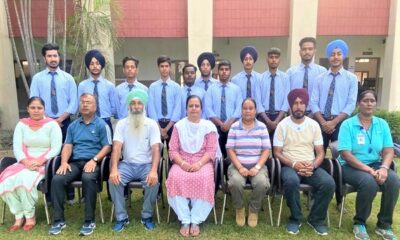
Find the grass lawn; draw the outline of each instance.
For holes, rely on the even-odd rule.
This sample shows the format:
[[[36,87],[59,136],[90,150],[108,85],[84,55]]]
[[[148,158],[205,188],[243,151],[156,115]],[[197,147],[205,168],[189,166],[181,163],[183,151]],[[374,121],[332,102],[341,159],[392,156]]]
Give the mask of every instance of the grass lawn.
[[[272,227],[269,222],[266,199],[263,204],[265,210],[260,212],[259,223],[256,228],[244,227],[237,227],[235,221],[235,212],[232,207],[230,197],[227,198],[227,210],[225,213],[224,224],[215,225],[212,212],[206,222],[201,226],[202,232],[199,239],[242,239],[245,237],[249,239],[287,239],[291,238],[312,240],[310,239],[320,239],[308,225],[304,223],[298,235],[294,237],[286,232],[285,227],[288,219],[289,211],[285,204],[283,210],[280,227]],[[160,206],[161,224],[152,232],[145,231],[140,222],[140,212],[142,204],[142,195],[141,191],[136,190],[133,195],[132,206],[129,210],[131,224],[120,233],[115,233],[111,231],[112,224],[109,221],[111,204],[108,200],[105,191],[102,195],[103,206],[105,215],[106,223],[102,224],[100,221],[98,208],[96,212],[96,217],[97,227],[93,235],[84,238],[89,239],[180,239],[178,232],[180,226],[175,215],[171,215],[171,223],[167,225],[166,220],[168,206],[163,209],[160,201]],[[67,226],[59,236],[49,236],[47,232],[49,227],[46,223],[41,195],[36,209],[37,217],[37,227],[28,233],[21,231],[13,233],[8,232],[7,229],[13,222],[13,217],[7,208],[5,224],[0,225],[0,239],[78,239],[79,230],[83,222],[83,216],[84,204],[80,208],[78,204],[67,206],[65,211]],[[354,208],[355,194],[350,194],[347,199],[346,206],[348,213],[344,215],[341,229],[338,228],[339,215],[335,208],[335,199],[332,200],[329,211],[331,222],[329,234],[326,238],[335,239],[353,239],[352,228],[352,218],[354,214]],[[381,194],[378,194],[374,202],[372,214],[368,220],[368,228],[371,239],[380,239],[374,232],[376,218],[379,208]],[[397,205],[394,215],[394,222],[393,227],[395,232],[400,237],[400,206]],[[221,216],[223,194],[219,191],[216,201],[218,222]],[[272,203],[272,207],[275,225],[279,208],[279,199],[277,196]],[[306,200],[302,195],[303,211],[307,217],[306,204]],[[400,160],[396,159],[399,173],[400,164]],[[249,195],[247,191],[246,198],[248,200]],[[51,208],[49,213],[52,214]]]

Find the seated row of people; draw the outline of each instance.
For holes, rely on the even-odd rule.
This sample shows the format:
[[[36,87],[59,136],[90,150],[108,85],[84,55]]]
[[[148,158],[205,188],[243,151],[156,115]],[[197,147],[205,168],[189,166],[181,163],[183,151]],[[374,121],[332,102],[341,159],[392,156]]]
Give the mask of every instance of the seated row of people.
[[[142,214],[142,223],[146,229],[151,230],[155,228],[152,216],[159,185],[157,171],[160,154],[161,135],[156,122],[145,116],[145,107],[148,100],[147,92],[136,88],[128,94],[126,101],[129,107],[129,116],[117,123],[113,145],[111,141],[111,133],[107,124],[96,116],[96,98],[91,94],[83,94],[80,98],[80,117],[70,125],[61,155],[61,164],[53,178],[51,186],[54,209],[53,224],[49,230],[49,234],[58,234],[66,227],[63,207],[66,186],[75,179],[82,178],[85,200],[85,219],[79,234],[92,235],[95,226],[96,176],[99,172],[98,162],[113,149],[109,183],[112,198],[115,205],[117,222],[113,227],[113,231],[121,231],[129,222],[122,189],[131,180],[142,180],[145,193]],[[371,211],[372,203],[377,191],[383,190],[381,209],[378,218],[376,233],[386,239],[396,239],[392,229],[393,212],[399,194],[400,182],[395,172],[389,168],[393,160],[393,145],[388,124],[382,119],[372,116],[376,103],[376,96],[371,90],[361,94],[358,101],[361,112],[343,122],[339,137],[340,162],[343,166],[344,181],[357,188],[356,213],[354,220],[354,231],[356,238],[368,238],[365,226]],[[292,114],[278,124],[274,138],[274,154],[282,164],[282,182],[287,204],[291,212],[287,226],[288,233],[298,234],[303,218],[300,205],[299,184],[303,182],[313,186],[312,196],[314,200],[307,222],[319,235],[326,235],[328,230],[324,222],[335,187],[334,179],[319,167],[324,157],[322,134],[318,123],[305,115],[309,99],[307,91],[303,89],[293,89],[287,97]],[[200,226],[214,206],[215,189],[213,163],[218,153],[218,130],[210,121],[201,119],[202,103],[198,96],[189,96],[187,100],[187,117],[180,121],[174,126],[171,138],[169,156],[173,164],[166,183],[168,200],[182,224],[179,232],[183,236],[199,236]],[[37,199],[36,185],[44,177],[43,164],[59,153],[61,146],[61,132],[57,124],[44,116],[44,101],[34,96],[28,103],[29,118],[20,120],[16,128],[14,138],[14,151],[18,161],[0,174],[0,194],[15,217],[15,223],[8,230],[15,231],[21,228],[29,232],[35,225],[35,203]],[[269,186],[268,174],[265,165],[271,149],[270,139],[266,126],[256,119],[256,102],[249,98],[242,102],[241,119],[233,124],[228,134],[226,147],[231,164],[228,170],[229,187],[236,212],[236,223],[242,227],[245,223],[245,205],[243,201],[243,183],[249,178],[254,188],[249,204],[248,225],[256,227],[261,203]]]

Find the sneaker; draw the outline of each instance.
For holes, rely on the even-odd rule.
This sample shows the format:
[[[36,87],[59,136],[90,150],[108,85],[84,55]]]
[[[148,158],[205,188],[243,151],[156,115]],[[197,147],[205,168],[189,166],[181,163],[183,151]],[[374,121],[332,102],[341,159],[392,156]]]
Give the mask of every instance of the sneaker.
[[[310,225],[318,235],[322,235],[323,236],[328,235],[328,230],[326,226],[322,225],[316,225],[309,222],[307,222],[309,226]]]
[[[80,231],[79,235],[82,236],[87,236],[92,234],[94,230],[95,227],[96,229],[96,225],[95,222],[90,221],[88,222],[85,221],[85,222],[81,228]]]
[[[154,222],[153,221],[152,217],[148,217],[150,218],[143,218],[142,217],[141,222],[144,226],[146,230],[151,231],[155,229],[155,227],[156,227]]]
[[[368,240],[370,239],[368,233],[367,233],[365,225],[358,224],[353,226],[353,232],[355,236],[355,239],[362,240]]]
[[[299,230],[301,226],[301,223],[289,222],[287,226],[287,232],[290,234],[295,235],[299,233]]]
[[[392,229],[384,229],[378,228],[375,230],[376,234],[377,234],[383,238],[381,239],[388,240],[397,240],[397,238],[393,232]]]
[[[66,225],[64,221],[57,221],[59,222],[55,222],[51,227],[48,232],[51,235],[56,235],[60,233],[61,233],[62,229],[66,228]]]
[[[129,219],[127,218],[120,221],[117,221],[115,225],[112,228],[113,231],[117,232],[121,232],[124,228],[126,226],[129,224]]]

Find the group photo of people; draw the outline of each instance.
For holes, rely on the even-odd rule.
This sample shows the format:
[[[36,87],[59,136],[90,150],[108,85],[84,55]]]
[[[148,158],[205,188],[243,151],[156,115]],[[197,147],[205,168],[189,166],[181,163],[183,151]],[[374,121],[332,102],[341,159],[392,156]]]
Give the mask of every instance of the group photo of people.
[[[313,37],[303,37],[298,44],[300,62],[286,70],[279,68],[283,49],[275,47],[260,50],[251,45],[245,46],[237,54],[243,66],[234,76],[230,59],[217,59],[212,52],[202,52],[195,63],[186,63],[182,69],[183,84],[171,78],[171,56],[161,55],[153,61],[159,72],[159,79],[147,86],[138,80],[139,67],[141,60],[134,56],[127,56],[122,59],[122,70],[126,80],[117,86],[103,77],[107,60],[100,50],[92,49],[83,56],[89,77],[77,84],[70,74],[60,69],[61,52],[59,46],[53,43],[44,44],[41,51],[46,67],[33,76],[26,108],[28,116],[16,123],[13,138],[14,161],[5,166],[6,161],[0,161],[0,196],[15,223],[6,222],[5,232],[38,231],[44,235],[62,235],[70,223],[83,218],[80,229],[76,229],[80,236],[97,235],[96,227],[106,228],[117,236],[119,232],[128,231],[131,225],[139,225],[151,232],[139,238],[161,238],[154,235],[167,216],[158,212],[161,201],[168,209],[168,222],[172,214],[179,224],[175,237],[200,237],[208,230],[206,226],[225,218],[236,229],[265,227],[269,220],[271,226],[282,224],[284,228],[271,228],[267,231],[281,231],[282,238],[289,238],[309,229],[317,235],[336,237],[331,231],[339,220],[335,216],[353,218],[351,229],[354,239],[396,239],[394,214],[399,215],[397,207],[400,185],[400,180],[395,168],[394,145],[389,124],[383,119],[374,115],[379,97],[373,90],[359,90],[357,75],[345,69],[343,64],[349,53],[350,46],[343,39],[333,39],[325,46],[317,46],[325,53],[329,68],[313,63],[318,41]],[[38,227],[44,219],[37,216],[43,206],[37,207],[42,194],[50,214],[50,225],[46,231]],[[131,185],[137,181],[141,206],[131,205]],[[102,204],[112,204],[110,222],[101,227],[98,218],[107,219],[109,211],[103,211]],[[348,186],[354,194],[354,205],[345,205],[346,193],[342,186]],[[254,64],[264,58],[266,62],[266,72],[255,72]],[[374,206],[379,208],[376,222],[369,221]],[[73,205],[71,210],[67,204],[75,199],[83,203],[81,209]],[[140,217],[133,216],[131,208],[140,208]],[[281,220],[282,203],[284,199],[287,212]],[[232,214],[224,217],[225,206]],[[39,187],[46,180],[46,192]],[[348,231],[351,228],[341,228],[333,232]],[[75,191],[74,187],[78,180],[81,186]],[[273,207],[263,204],[271,199]],[[95,213],[100,207],[100,216]],[[222,194],[224,205],[220,204]]]

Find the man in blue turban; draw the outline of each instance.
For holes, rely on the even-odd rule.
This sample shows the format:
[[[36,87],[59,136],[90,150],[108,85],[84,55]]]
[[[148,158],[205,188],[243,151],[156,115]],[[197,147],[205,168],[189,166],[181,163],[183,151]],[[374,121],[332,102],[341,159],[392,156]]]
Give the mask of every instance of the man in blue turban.
[[[85,64],[90,74],[89,78],[81,82],[78,87],[78,97],[85,93],[93,94],[96,98],[97,108],[96,115],[103,119],[109,126],[112,131],[111,117],[119,118],[117,117],[118,105],[119,105],[116,90],[114,84],[109,81],[105,79],[101,76],[102,71],[105,66],[106,62],[105,58],[101,52],[96,49],[92,49],[86,53],[85,58]]]
[[[194,85],[205,90],[203,91],[207,91],[210,86],[218,82],[218,80],[214,79],[212,76],[212,70],[214,69],[215,65],[215,57],[213,53],[209,52],[203,52],[198,56],[197,63],[199,69],[201,74],[201,76],[197,78]]]
[[[243,65],[243,70],[234,76],[233,75],[232,82],[240,87],[243,99],[248,98],[255,99],[255,93],[258,88],[258,80],[261,74],[253,70],[255,62],[257,61],[258,55],[255,47],[251,46],[245,46],[240,53],[240,58]]]
[[[343,68],[343,61],[348,55],[349,48],[346,42],[340,39],[337,39],[330,42],[326,47],[326,55],[329,61],[330,66],[329,70],[318,77],[314,86],[310,102],[310,108],[314,115],[314,118],[321,126],[325,152],[331,141],[332,142],[337,141],[341,123],[352,114],[355,108],[358,90],[358,81],[356,76],[352,73]],[[338,210],[341,208],[341,195],[337,188],[336,190],[336,198]]]

